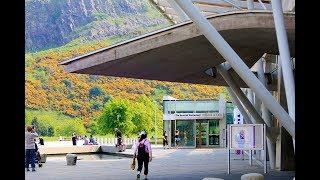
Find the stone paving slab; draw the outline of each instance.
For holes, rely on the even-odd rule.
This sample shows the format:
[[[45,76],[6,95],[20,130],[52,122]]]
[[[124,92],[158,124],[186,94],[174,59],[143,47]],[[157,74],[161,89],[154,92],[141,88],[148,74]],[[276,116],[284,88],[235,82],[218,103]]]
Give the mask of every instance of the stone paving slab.
[[[180,180],[189,179],[195,179],[200,180],[206,177],[214,177],[226,179],[240,179],[242,174],[253,172],[263,173],[263,168],[254,162],[253,166],[249,166],[249,161],[235,160],[231,161],[231,175],[226,175],[227,159],[227,150],[223,149],[207,149],[203,150],[193,149],[154,149],[154,158],[149,167],[149,179],[176,179]],[[104,160],[79,160],[76,166],[66,166],[66,161],[61,159],[53,159],[49,158],[42,168],[37,168],[37,172],[26,172],[26,180],[35,180],[39,179],[44,180],[67,180],[71,179],[84,180],[88,179],[101,180],[118,180],[135,179],[135,171],[130,170],[131,158],[119,158],[121,159],[112,158]],[[270,171],[265,176],[265,180],[292,180],[294,176],[295,172],[288,172]],[[236,158],[234,154],[232,154],[231,158]]]

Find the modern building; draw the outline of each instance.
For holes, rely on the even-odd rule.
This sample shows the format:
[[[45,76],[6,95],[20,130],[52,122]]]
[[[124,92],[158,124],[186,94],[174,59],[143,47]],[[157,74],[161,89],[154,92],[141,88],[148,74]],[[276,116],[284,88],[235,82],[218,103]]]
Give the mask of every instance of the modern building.
[[[190,148],[220,147],[226,147],[226,130],[227,124],[233,124],[233,104],[224,100],[222,95],[219,100],[200,100],[196,101],[192,100],[180,100],[167,96],[163,97],[164,114],[163,118],[164,122],[164,131],[166,131],[168,135],[168,143],[171,148],[175,146],[174,136],[177,129],[179,133],[180,142],[179,147]]]
[[[273,1],[271,6],[271,0],[253,1],[205,1],[201,0],[185,1],[151,0],[175,25],[159,30],[62,62],[67,72],[86,74],[132,78],[207,85],[226,86],[233,101],[247,118],[253,119],[258,124],[264,123],[269,124],[272,131],[268,131],[268,142],[267,149],[271,169],[288,170],[295,170],[295,162],[294,146],[295,138],[295,93],[294,89],[295,53],[295,0],[289,0]],[[210,137],[219,139],[219,146],[224,146],[223,136],[224,128],[223,124],[225,116],[219,117],[216,109],[207,108],[212,115],[204,116],[202,120],[197,115],[197,102],[181,101],[183,103],[190,103],[190,109],[184,108],[196,117],[191,118],[184,113],[179,113],[177,108],[174,115],[167,113],[165,119],[167,129],[179,129],[182,123],[188,123],[193,133],[184,142],[187,147],[197,147],[196,127],[198,122],[207,122],[206,138],[200,144],[210,145]],[[214,119],[219,123],[219,133],[209,133]],[[245,89],[245,96],[239,89]],[[203,104],[216,104],[210,101]],[[185,120],[188,116],[191,120]],[[180,103],[177,99],[176,105]],[[172,101],[167,103],[172,105]]]

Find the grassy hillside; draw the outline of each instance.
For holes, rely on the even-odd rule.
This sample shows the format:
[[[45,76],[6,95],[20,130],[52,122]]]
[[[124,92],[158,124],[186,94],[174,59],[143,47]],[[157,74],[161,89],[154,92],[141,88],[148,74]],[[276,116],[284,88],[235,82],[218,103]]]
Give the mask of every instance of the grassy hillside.
[[[157,101],[160,109],[162,95],[168,94],[180,99],[193,99],[218,98],[219,93],[226,91],[224,87],[218,87],[202,85],[195,85],[180,83],[174,83],[157,81],[141,80],[124,78],[95,76],[66,73],[58,63],[62,61],[106,46],[123,39],[119,38],[112,38],[101,41],[97,41],[80,45],[73,42],[62,47],[34,53],[27,53],[25,56],[26,60],[25,67],[25,93],[26,97],[25,101],[25,105],[27,109],[47,111],[55,111],[66,115],[73,118],[80,118],[87,126],[92,118],[99,115],[104,104],[112,97],[119,97],[131,100],[135,100],[139,96],[144,94]]]

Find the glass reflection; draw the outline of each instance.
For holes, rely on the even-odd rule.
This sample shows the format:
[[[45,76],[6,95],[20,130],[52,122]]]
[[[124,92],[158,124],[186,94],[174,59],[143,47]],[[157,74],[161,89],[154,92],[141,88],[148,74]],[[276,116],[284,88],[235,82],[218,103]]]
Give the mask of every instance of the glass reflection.
[[[178,146],[195,146],[194,137],[195,139],[194,132],[194,121],[192,120],[177,120],[176,123],[176,129],[179,130],[180,145]]]

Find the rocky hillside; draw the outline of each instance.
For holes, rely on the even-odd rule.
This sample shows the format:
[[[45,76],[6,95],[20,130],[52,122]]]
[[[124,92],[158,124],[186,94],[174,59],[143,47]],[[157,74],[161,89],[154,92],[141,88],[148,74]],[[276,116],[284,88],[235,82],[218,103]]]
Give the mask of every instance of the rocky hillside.
[[[36,118],[46,124],[59,124],[59,127],[73,127],[75,124],[66,124],[66,122],[80,120],[87,128],[91,121],[100,115],[105,104],[112,98],[120,98],[135,101],[142,96],[146,96],[156,103],[160,111],[163,95],[171,95],[179,99],[209,99],[218,98],[220,93],[226,93],[226,89],[221,87],[141,80],[124,78],[95,76],[66,73],[62,66],[58,65],[61,61],[93,51],[133,37],[171,25],[169,21],[147,0],[27,0],[26,5],[26,45],[25,64],[25,94],[26,122],[29,123]]]
[[[170,22],[160,14],[154,6],[147,0],[27,0],[25,3],[25,47],[27,52],[32,52],[47,49],[64,45],[72,41],[88,42],[88,41],[121,36],[125,35],[131,37],[137,36],[151,30],[161,27],[169,26]]]

